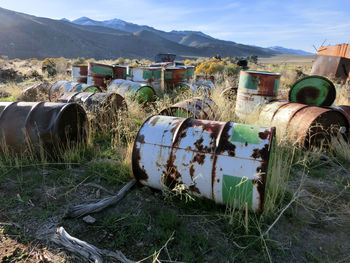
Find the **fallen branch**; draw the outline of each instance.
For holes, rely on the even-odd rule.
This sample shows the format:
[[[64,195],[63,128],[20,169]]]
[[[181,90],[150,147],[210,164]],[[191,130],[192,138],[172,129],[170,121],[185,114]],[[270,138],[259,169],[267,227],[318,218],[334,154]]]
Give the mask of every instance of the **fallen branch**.
[[[130,260],[126,258],[124,254],[120,251],[114,251],[116,252],[105,250],[100,249],[86,242],[71,236],[67,233],[63,227],[59,227],[56,231],[51,237],[50,240],[54,243],[59,246],[63,246],[67,250],[81,257],[84,261],[88,262],[99,263],[104,263],[103,258],[106,257],[113,260],[117,260],[124,263],[135,263],[135,261]]]
[[[74,218],[83,216],[92,213],[98,212],[104,209],[109,206],[113,205],[120,201],[132,187],[136,182],[135,178],[133,180],[127,183],[116,195],[108,197],[102,199],[96,203],[88,204],[83,204],[79,205],[69,208],[67,212],[64,217],[69,218]]]

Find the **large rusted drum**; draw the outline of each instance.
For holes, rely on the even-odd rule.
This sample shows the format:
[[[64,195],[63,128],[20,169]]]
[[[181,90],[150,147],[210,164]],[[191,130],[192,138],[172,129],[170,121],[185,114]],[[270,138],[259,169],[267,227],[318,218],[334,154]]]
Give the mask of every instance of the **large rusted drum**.
[[[283,101],[276,101],[266,104],[262,109],[259,118],[260,125],[273,126],[277,127],[276,136],[279,141],[286,141],[293,144],[298,144],[305,147],[316,146],[329,142],[331,136],[338,132],[345,133],[349,130],[349,123],[345,116],[341,113],[331,109],[309,106],[304,104],[294,103]]]
[[[71,81],[58,81],[50,88],[49,93],[49,100],[53,102],[58,100],[56,99],[60,98],[64,93],[71,92],[101,92],[101,90],[99,87],[86,84],[79,83]]]
[[[88,69],[88,65],[73,65],[72,68],[72,81],[79,83],[87,83]]]
[[[37,154],[43,150],[51,155],[58,155],[63,154],[65,149],[75,143],[84,142],[88,132],[87,119],[86,114],[83,108],[75,103],[29,102],[0,102],[0,135],[1,141],[0,148],[2,152],[10,152],[18,154],[29,153]]]
[[[312,106],[330,106],[334,101],[336,97],[336,90],[334,85],[331,81],[324,77],[320,76],[307,76],[295,82],[289,92],[289,101],[294,102],[300,103]]]
[[[237,96],[235,112],[238,117],[242,120],[249,122],[249,118],[253,116],[258,113],[262,106],[274,99],[276,99],[280,80],[280,74],[276,73],[256,71],[241,71],[240,73],[239,86],[237,92]]]
[[[216,119],[214,118],[219,115],[219,109],[215,102],[208,98],[202,97],[194,98],[179,102],[161,111],[158,115],[172,116],[177,117],[201,119],[210,120]]]
[[[131,100],[136,101],[139,103],[151,102],[155,101],[156,97],[156,93],[152,87],[146,84],[121,79],[117,79],[112,81],[108,88],[108,91],[113,93],[114,92],[119,94],[125,98]]]
[[[243,208],[247,205],[251,211],[263,211],[264,200],[272,142],[274,135],[274,128],[223,122],[209,121],[156,115],[151,117],[143,124],[136,137],[132,154],[132,165],[135,178],[142,184],[158,189],[168,188],[173,189],[179,185],[185,186],[188,190],[199,195],[213,200],[218,203]]]

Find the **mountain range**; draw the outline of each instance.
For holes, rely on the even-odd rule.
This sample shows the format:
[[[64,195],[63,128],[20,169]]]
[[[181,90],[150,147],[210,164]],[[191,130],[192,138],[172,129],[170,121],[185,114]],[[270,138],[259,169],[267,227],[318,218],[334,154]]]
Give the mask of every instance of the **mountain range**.
[[[60,57],[73,58],[80,57],[100,59],[114,59],[119,57],[132,58],[144,58],[153,59],[157,53],[175,53],[178,58],[197,57],[208,57],[218,54],[223,57],[246,56],[253,54],[263,57],[268,57],[279,53],[297,54],[298,50],[285,49],[281,47],[264,48],[236,43],[232,41],[220,40],[198,31],[175,31],[165,32],[146,25],[139,25],[116,19],[101,21],[97,21],[84,17],[71,21],[67,19],[57,20],[34,16],[0,8],[0,56],[23,59],[30,58]]]

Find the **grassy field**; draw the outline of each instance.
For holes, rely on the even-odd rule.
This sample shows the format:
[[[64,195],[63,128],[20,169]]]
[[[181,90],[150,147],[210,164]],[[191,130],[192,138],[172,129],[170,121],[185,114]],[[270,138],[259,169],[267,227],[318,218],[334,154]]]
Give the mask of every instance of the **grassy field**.
[[[259,214],[218,205],[211,201],[175,191],[159,191],[137,184],[119,203],[91,216],[95,219],[95,223],[87,223],[81,218],[64,218],[69,207],[91,200],[96,200],[117,192],[126,183],[132,179],[131,162],[131,151],[136,133],[147,117],[174,103],[199,94],[185,93],[175,96],[165,96],[158,99],[153,107],[144,108],[130,101],[127,115],[112,124],[108,130],[100,132],[92,126],[89,143],[67,151],[61,160],[50,161],[43,157],[29,156],[22,158],[10,156],[0,156],[0,262],[87,262],[49,241],[57,227],[63,226],[69,234],[102,249],[111,251],[120,250],[131,260],[146,262],[321,262],[350,262],[350,147],[342,138],[334,138],[329,147],[305,151],[299,147],[277,142],[271,156],[270,180],[263,213]],[[54,78],[41,73],[39,61],[13,61],[3,60],[0,64],[3,68],[12,68],[21,76],[0,85],[0,91],[10,92],[13,100],[19,98],[21,90],[44,80],[51,84],[58,79],[70,79],[63,68]],[[297,65],[293,63],[263,62],[257,65],[250,65],[250,69],[267,70],[283,73],[280,88],[288,90],[292,83],[310,71],[310,65],[303,62]],[[220,96],[221,91],[237,82],[237,76],[224,76],[218,71],[217,78],[220,82],[211,98],[218,104],[221,114],[217,121],[237,121],[234,114],[235,100],[228,101]],[[346,88],[344,84],[336,102],[346,103]],[[40,77],[34,77],[27,72],[38,71]]]

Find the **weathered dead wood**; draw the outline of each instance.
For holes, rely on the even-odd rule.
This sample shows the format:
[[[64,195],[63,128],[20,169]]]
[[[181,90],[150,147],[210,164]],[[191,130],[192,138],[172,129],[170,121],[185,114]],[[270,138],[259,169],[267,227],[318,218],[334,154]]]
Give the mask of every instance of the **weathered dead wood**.
[[[83,204],[79,205],[69,208],[64,217],[69,218],[74,218],[83,216],[87,214],[98,212],[104,209],[109,206],[113,205],[120,201],[132,187],[136,183],[136,179],[133,179],[124,186],[123,187],[116,195],[108,197],[102,199],[96,203],[87,204]]]
[[[60,247],[62,247],[76,255],[86,262],[100,263],[104,262],[103,258],[108,258],[108,259],[125,263],[135,263],[135,261],[130,260],[126,258],[124,254],[120,251],[114,251],[116,252],[100,249],[86,242],[71,236],[67,233],[63,227],[59,227],[53,235],[51,236],[50,241],[54,243]]]

